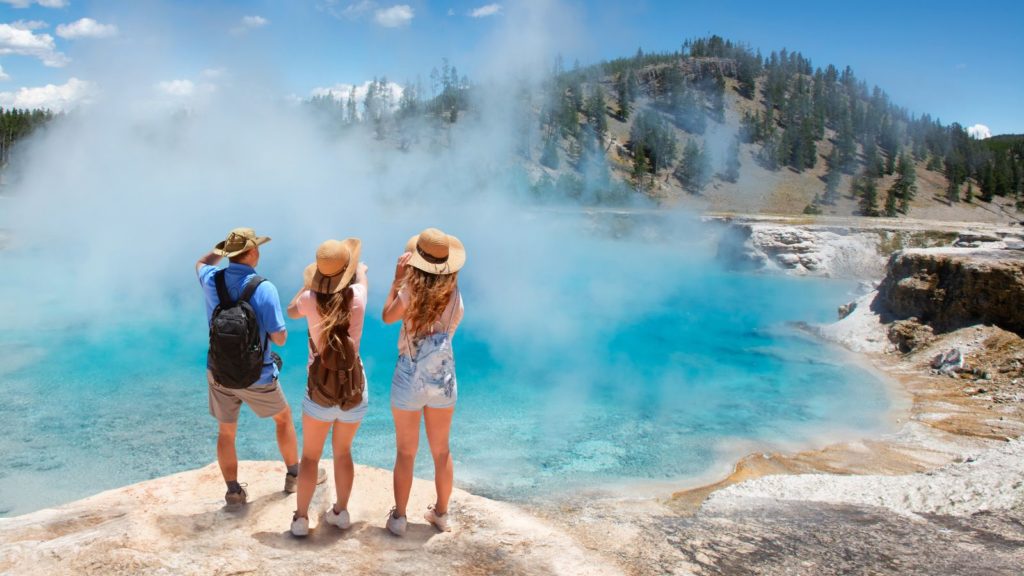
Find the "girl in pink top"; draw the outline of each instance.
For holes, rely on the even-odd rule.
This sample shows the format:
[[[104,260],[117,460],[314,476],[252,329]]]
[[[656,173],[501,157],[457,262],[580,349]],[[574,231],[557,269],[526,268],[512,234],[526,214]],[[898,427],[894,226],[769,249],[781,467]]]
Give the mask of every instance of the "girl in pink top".
[[[306,268],[303,289],[296,294],[287,309],[289,318],[306,317],[310,336],[309,368],[313,365],[314,357],[333,345],[340,349],[342,338],[351,338],[358,355],[368,295],[367,266],[359,261],[361,242],[353,237],[344,241],[328,240],[321,244],[317,251],[316,263]],[[325,521],[344,530],[351,525],[347,506],[354,479],[354,467],[351,455],[351,445],[360,423],[368,408],[368,388],[363,385],[361,402],[345,411],[337,405],[323,406],[312,399],[308,388],[303,403],[303,448],[298,479],[297,508],[292,520],[291,532],[296,536],[307,536],[309,528],[308,510],[315,486],[314,482],[326,437],[333,427],[334,473],[337,501],[325,516]],[[355,369],[362,371],[361,362]]]

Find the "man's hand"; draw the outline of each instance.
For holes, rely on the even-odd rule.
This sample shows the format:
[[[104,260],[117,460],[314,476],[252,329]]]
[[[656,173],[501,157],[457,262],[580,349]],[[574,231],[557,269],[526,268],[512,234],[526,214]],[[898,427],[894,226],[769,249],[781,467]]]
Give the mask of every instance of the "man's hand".
[[[196,270],[198,274],[201,267],[207,265],[211,265],[216,266],[220,261],[223,257],[217,254],[211,251],[204,255],[197,261],[196,266]]]

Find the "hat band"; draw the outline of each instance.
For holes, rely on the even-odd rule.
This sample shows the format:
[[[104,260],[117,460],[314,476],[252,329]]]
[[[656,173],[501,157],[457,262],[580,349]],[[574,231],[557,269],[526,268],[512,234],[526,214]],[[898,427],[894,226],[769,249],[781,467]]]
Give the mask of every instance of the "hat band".
[[[434,264],[442,264],[448,262],[448,255],[440,258],[431,255],[427,253],[417,244],[416,248],[418,253],[423,259],[429,263]]]

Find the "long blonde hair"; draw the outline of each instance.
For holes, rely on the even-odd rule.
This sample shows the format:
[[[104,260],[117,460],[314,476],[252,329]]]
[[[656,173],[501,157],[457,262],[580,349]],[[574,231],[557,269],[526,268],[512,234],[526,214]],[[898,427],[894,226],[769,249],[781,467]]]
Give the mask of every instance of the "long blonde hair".
[[[343,344],[343,339],[347,337],[349,328],[352,302],[354,296],[352,287],[356,280],[354,275],[348,286],[339,292],[331,294],[314,292],[316,299],[317,310],[321,318],[321,331],[324,341],[324,347],[330,347],[341,351]]]
[[[445,275],[433,274],[408,266],[402,287],[407,290],[410,299],[404,315],[403,321],[406,325],[407,333],[416,338],[422,337],[428,333],[435,322],[439,321],[457,286],[457,272]]]

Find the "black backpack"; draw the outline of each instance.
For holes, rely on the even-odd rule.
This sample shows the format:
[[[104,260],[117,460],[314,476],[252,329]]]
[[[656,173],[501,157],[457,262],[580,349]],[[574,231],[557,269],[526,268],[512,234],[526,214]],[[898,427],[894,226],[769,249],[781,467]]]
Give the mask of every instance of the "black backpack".
[[[209,333],[208,363],[215,382],[227,388],[238,389],[249,387],[259,379],[264,365],[264,351],[267,344],[261,336],[256,314],[249,301],[260,283],[265,280],[259,276],[253,277],[246,285],[238,301],[232,301],[226,287],[223,269],[214,274],[216,288],[219,302],[212,314]]]

